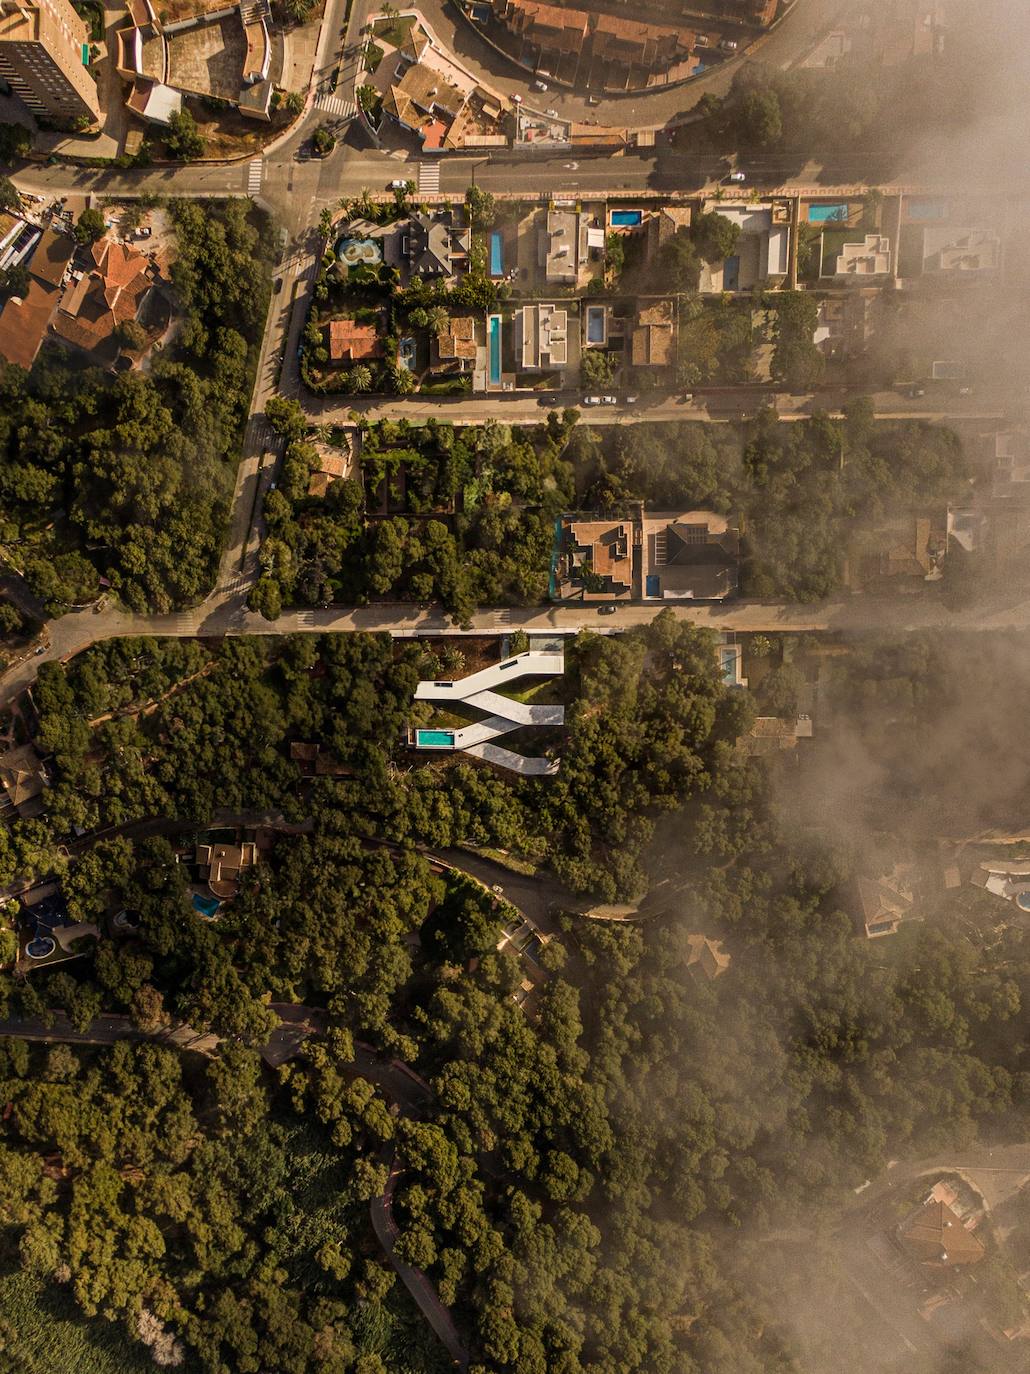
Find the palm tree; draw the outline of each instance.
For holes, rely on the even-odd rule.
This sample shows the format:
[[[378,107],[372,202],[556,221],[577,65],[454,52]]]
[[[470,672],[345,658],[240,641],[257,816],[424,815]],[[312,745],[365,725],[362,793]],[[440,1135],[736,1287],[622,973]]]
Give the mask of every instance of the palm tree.
[[[449,324],[449,313],[443,305],[436,305],[426,310],[426,325],[438,334],[443,333]]]
[[[329,423],[321,423],[314,429],[314,436],[316,440],[324,445],[328,445],[332,442],[333,426]]]

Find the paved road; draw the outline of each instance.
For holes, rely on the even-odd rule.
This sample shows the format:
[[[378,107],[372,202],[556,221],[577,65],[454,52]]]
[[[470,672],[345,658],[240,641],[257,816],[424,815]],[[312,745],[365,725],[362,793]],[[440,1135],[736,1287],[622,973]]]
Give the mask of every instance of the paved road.
[[[503,634],[519,628],[531,633],[573,635],[584,629],[609,634],[650,622],[663,607],[660,603],[619,604],[613,614],[600,616],[596,607],[576,604],[522,608],[486,608],[477,612],[466,627],[456,626],[441,608],[396,604],[289,611],[272,623],[245,609],[245,591],[239,590],[224,600],[213,599],[192,610],[172,615],[143,616],[115,610],[93,615],[87,611],[70,613],[49,625],[50,644],[43,652],[14,665],[0,679],[0,704],[7,704],[32,683],[42,662],[72,657],[93,643],[112,638],[143,635],[179,637],[361,632],[389,634],[397,638]],[[1030,598],[1014,590],[1007,599],[1000,596],[971,608],[951,609],[939,594],[840,598],[809,605],[736,600],[725,604],[666,603],[677,619],[720,631],[783,633],[829,632],[902,634],[929,629],[956,631],[1021,631],[1030,629]]]

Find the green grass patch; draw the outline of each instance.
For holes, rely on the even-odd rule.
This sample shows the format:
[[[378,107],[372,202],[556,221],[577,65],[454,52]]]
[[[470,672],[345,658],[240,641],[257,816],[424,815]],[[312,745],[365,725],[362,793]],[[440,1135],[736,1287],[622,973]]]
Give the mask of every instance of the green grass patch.
[[[549,704],[562,704],[570,700],[564,684],[564,678],[551,678],[533,683],[519,690],[511,689],[499,690],[498,694],[519,702],[542,705]]]
[[[399,48],[413,28],[416,22],[415,16],[407,15],[377,21],[373,27],[373,34],[395,48]]]

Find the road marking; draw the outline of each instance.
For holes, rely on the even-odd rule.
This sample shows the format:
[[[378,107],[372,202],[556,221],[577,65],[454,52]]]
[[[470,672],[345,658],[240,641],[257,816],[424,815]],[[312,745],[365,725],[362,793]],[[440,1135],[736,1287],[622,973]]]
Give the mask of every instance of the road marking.
[[[348,119],[354,117],[357,111],[355,102],[351,99],[345,97],[333,95],[324,95],[317,98],[314,103],[316,109],[339,117]]]
[[[248,173],[247,194],[253,197],[260,190],[263,178],[264,162],[263,157],[259,156],[250,161]]]
[[[438,194],[440,189],[440,174],[441,170],[439,162],[423,162],[419,163],[418,186],[419,193]]]

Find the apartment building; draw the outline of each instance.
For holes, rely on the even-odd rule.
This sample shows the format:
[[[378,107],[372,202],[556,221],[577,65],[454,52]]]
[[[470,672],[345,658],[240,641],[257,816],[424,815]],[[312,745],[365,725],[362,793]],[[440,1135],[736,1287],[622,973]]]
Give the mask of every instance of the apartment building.
[[[36,116],[59,122],[85,118],[93,121],[99,117],[99,103],[96,85],[87,68],[89,57],[89,36],[86,23],[77,15],[69,0],[0,0],[0,74]]]

